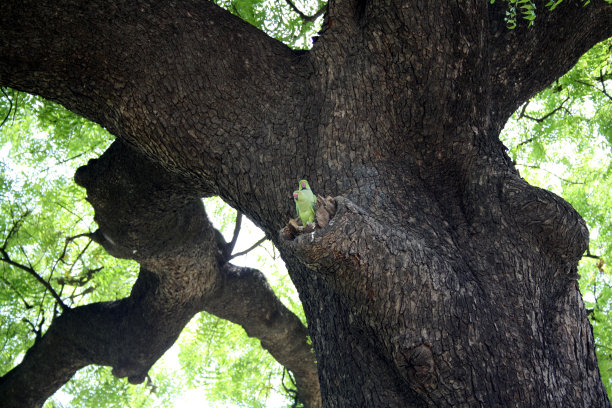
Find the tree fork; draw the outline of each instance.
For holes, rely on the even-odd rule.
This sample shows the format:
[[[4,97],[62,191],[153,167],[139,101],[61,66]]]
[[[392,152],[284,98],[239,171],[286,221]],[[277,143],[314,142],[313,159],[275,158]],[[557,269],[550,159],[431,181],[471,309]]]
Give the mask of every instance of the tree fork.
[[[204,310],[243,326],[249,335],[260,339],[264,347],[282,364],[294,373],[300,398],[306,407],[321,407],[319,387],[313,353],[307,341],[308,332],[299,319],[278,300],[260,271],[229,264],[223,250],[227,244],[218,240],[220,235],[208,222],[201,199],[192,197],[181,180],[117,141],[103,155],[77,171],[77,182],[87,188],[89,200],[96,210],[96,219],[100,228],[95,234],[96,240],[115,256],[137,260],[141,265],[141,271],[129,297],[118,301],[91,304],[67,310],[53,322],[45,335],[28,352],[23,362],[0,379],[0,398],[7,407],[38,407],[80,368],[91,363],[112,366],[115,377],[127,377],[133,384],[144,381],[150,368],[175,341],[184,327],[197,312]]]
[[[150,7],[157,2],[124,2],[125,9],[90,0],[84,13],[72,13],[84,5],[78,1],[24,2],[0,1],[0,83],[47,96],[97,121],[164,168],[189,178],[193,195],[179,191],[181,201],[214,191],[254,220],[271,237],[294,214],[288,199],[296,180],[305,175],[317,192],[338,197],[339,211],[327,227],[287,243],[275,238],[302,299],[319,364],[323,400],[328,407],[353,406],[610,406],[596,368],[592,334],[575,281],[575,266],[584,244],[584,225],[561,200],[524,186],[503,151],[498,134],[509,115],[532,95],[566,72],[589,47],[612,34],[612,6],[600,0],[583,9],[581,1],[566,0],[552,13],[541,11],[534,27],[508,31],[503,21],[506,2],[424,2],[338,0],[330,2],[327,27],[311,51],[300,56],[206,2],[180,2],[171,9]],[[127,231],[101,206],[95,212],[106,220],[98,237],[113,254],[130,257],[134,250],[153,270],[164,263],[150,249],[169,250],[151,235],[117,241]],[[172,208],[186,205],[167,191],[170,204],[141,224],[126,216],[122,221],[140,231],[158,216],[173,221]],[[116,193],[117,205],[130,214],[130,201]],[[142,24],[116,24],[120,21],[138,21]],[[62,16],[61,25],[49,16]]]

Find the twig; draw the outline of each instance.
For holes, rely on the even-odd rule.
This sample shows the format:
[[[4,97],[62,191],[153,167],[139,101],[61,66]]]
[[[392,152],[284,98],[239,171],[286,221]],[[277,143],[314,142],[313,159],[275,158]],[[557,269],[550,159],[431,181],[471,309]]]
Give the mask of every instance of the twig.
[[[590,249],[590,247],[587,247],[586,255],[585,253],[583,256],[584,257],[586,257],[595,259],[599,259],[602,257],[591,254]]]
[[[3,277],[2,276],[1,280],[3,282],[11,289],[15,292],[24,304],[25,308],[30,310],[33,306],[29,304],[23,295],[12,285],[10,281]]]
[[[293,0],[285,0],[286,2],[294,12],[298,14],[304,21],[309,22],[313,21],[315,20],[325,12],[327,5],[324,6],[320,9],[313,15],[312,16],[308,16],[298,9],[292,1]]]
[[[60,284],[63,285],[69,285],[75,287],[75,288],[85,286],[94,276],[97,272],[101,271],[104,267],[100,267],[93,269],[88,269],[84,276],[73,278],[68,278],[62,277],[54,279]]]
[[[518,163],[515,165],[520,166],[539,170],[544,171],[557,178],[563,182],[568,184],[577,185],[582,185],[586,183],[582,182],[578,182],[571,180],[563,178],[552,172],[546,169],[537,166]]]
[[[31,266],[27,266],[14,261],[10,257],[4,248],[0,248],[0,255],[2,255],[1,261],[20,269],[28,273],[32,276],[44,286],[51,294],[55,299],[60,306],[64,311],[70,308],[64,303],[57,293],[50,284],[35,271]]]
[[[538,138],[539,137],[535,136],[518,143],[516,147],[519,147],[526,144],[530,143]]]
[[[519,119],[523,118],[523,117],[537,122],[540,123],[547,119],[551,116],[553,115],[560,110],[563,109],[567,112],[570,113],[563,105],[571,98],[567,97],[560,105],[553,110],[542,117],[538,118],[533,117],[525,113],[527,105],[527,102],[524,106],[519,116]]]
[[[4,125],[10,116],[11,113],[13,108],[13,104],[12,100],[4,88],[0,88],[5,97],[8,99],[9,103],[9,108],[8,112],[6,116],[0,125],[0,128]]]
[[[68,274],[70,274],[74,268],[76,264],[82,257],[89,247],[93,241],[91,238],[90,238],[88,242],[85,246],[80,252],[77,256],[72,264],[69,269],[67,273]],[[98,269],[99,270],[102,268]]]
[[[227,245],[224,253],[231,254],[233,251],[236,243],[240,232],[243,215],[241,212],[237,211],[235,226],[232,239]]]
[[[228,261],[235,258],[243,255],[253,250],[254,249],[266,240],[267,239],[264,235],[264,237],[257,241],[257,242],[247,249],[243,251],[231,255],[227,260]]]
[[[612,96],[609,94],[608,93],[605,86],[605,80],[603,72],[603,69],[600,69],[600,79],[599,77],[602,87],[602,91],[606,97],[607,95],[607,97],[612,100]]]

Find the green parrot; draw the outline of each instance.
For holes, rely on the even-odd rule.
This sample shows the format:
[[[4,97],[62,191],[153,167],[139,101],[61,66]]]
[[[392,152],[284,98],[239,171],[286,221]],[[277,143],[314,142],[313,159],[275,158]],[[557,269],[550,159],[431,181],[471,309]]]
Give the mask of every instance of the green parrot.
[[[296,196],[296,192],[294,192],[294,200],[296,200],[296,209],[303,226],[305,226],[309,222],[314,222],[314,218],[315,212],[314,207],[316,200],[316,198],[312,192],[307,181],[305,180],[300,180],[299,185],[299,189],[297,192],[297,198]]]

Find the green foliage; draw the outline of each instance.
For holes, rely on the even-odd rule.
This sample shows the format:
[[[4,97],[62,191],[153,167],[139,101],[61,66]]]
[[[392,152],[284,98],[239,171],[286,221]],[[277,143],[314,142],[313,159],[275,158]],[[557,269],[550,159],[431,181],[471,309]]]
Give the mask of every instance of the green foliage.
[[[15,265],[0,261],[0,376],[15,366],[60,310],[49,289],[36,278],[37,274],[69,307],[127,296],[137,274],[137,265],[109,257],[83,234],[94,230],[93,213],[81,190],[71,181],[74,170],[105,150],[112,138],[103,129],[51,102],[4,88],[0,96],[0,247]],[[612,179],[612,79],[611,41],[598,45],[580,60],[574,69],[536,97],[515,114],[504,135],[511,155],[527,180],[556,192],[569,201],[583,215],[591,231],[590,255],[580,263],[581,287],[593,326],[601,372],[608,390],[612,390],[612,326],[609,314],[612,307],[612,286],[609,266],[612,259],[612,199],[610,195]],[[83,369],[47,403],[45,407],[141,407],[180,406],[186,393],[223,405],[255,407],[289,405],[290,378],[255,339],[249,339],[240,327],[206,314],[200,314],[191,321],[175,345],[153,368],[144,384],[135,386],[113,377],[108,368],[92,366]],[[308,48],[321,19],[306,22],[282,0],[215,0],[219,5],[293,48]],[[299,299],[271,243],[266,242],[245,256],[232,261],[256,267],[265,272],[280,299],[305,322]],[[236,217],[235,212],[216,198],[206,200],[206,208],[214,224],[230,239]],[[532,25],[536,19],[536,4],[530,0],[506,0],[508,4],[506,19],[509,28],[515,28],[521,19]],[[322,0],[295,4],[305,15],[313,15],[326,4]],[[248,246],[258,238],[256,230],[245,222],[242,230],[251,238],[237,244],[236,252]],[[552,12],[562,1],[547,2],[546,7]]]
[[[608,393],[612,395],[612,280],[610,268],[612,258],[612,145],[612,39],[597,45],[580,59],[573,69],[531,100],[515,113],[507,125],[502,136],[522,176],[531,183],[553,191],[567,200],[583,216],[590,230],[590,247],[579,267],[581,289],[593,328],[601,374]]]
[[[502,0],[507,3],[507,9],[505,19],[508,29],[515,29],[521,19],[527,22],[528,27],[534,25],[536,18],[536,6],[535,1],[531,0]],[[562,2],[564,0],[551,0],[546,3],[545,7],[550,11],[554,11]],[[584,6],[590,5],[590,0],[581,0]],[[490,4],[494,4],[496,0],[490,0]],[[612,3],[612,0],[604,0],[609,3]]]
[[[111,260],[85,236],[68,239],[95,229],[92,212],[84,197],[84,191],[76,186],[71,179],[74,168],[85,163],[88,158],[98,156],[110,142],[110,136],[99,127],[50,102],[11,90],[3,90],[0,100],[0,117],[6,118],[0,132],[0,260],[0,323],[0,336],[5,344],[0,355],[0,376],[11,369],[20,359],[36,338],[42,334],[60,310],[51,290],[69,306],[84,304],[92,301],[115,299],[126,294],[135,276],[135,269],[117,260]]]
[[[207,314],[201,314],[184,334],[186,338],[180,345],[179,360],[182,366],[190,368],[184,370],[187,387],[201,390],[206,399],[212,402],[231,403],[236,406],[263,407],[267,406],[267,401],[276,394],[276,399],[281,397],[275,389],[279,385],[283,369],[261,346],[258,340],[245,337],[244,331],[241,327]]]
[[[265,32],[272,37],[295,49],[309,49],[312,45],[311,38],[321,27],[321,17],[313,21],[306,21],[290,8],[286,0],[214,0],[216,4],[220,6]],[[323,0],[293,2],[298,9],[308,16],[314,15],[328,3]]]
[[[99,156],[111,141],[111,137],[99,127],[50,102],[6,89],[6,96],[0,100],[0,115],[11,113],[0,132],[0,247],[5,253],[0,256],[20,266],[0,261],[0,336],[3,346],[0,353],[0,376],[17,364],[37,337],[44,332],[60,308],[48,289],[36,279],[35,274],[42,278],[68,306],[76,306],[93,302],[111,300],[127,296],[137,274],[137,264],[111,258],[84,234],[95,230],[92,211],[85,199],[85,192],[71,181],[74,169],[93,157]],[[46,407],[76,406],[81,407],[155,407],[176,405],[186,390],[193,390],[208,400],[238,406],[262,407],[271,399],[279,406],[288,401],[282,385],[283,369],[255,340],[247,337],[242,328],[203,313],[194,319],[171,350],[154,367],[144,385],[135,386],[113,377],[108,368],[91,366],[82,370],[46,403]],[[234,261],[263,269],[281,300],[306,322],[295,290],[272,244],[267,242]],[[214,224],[230,239],[237,213],[218,198],[206,199],[206,207]],[[261,233],[252,223],[243,220],[242,234],[248,237],[238,241],[236,252],[250,246]]]

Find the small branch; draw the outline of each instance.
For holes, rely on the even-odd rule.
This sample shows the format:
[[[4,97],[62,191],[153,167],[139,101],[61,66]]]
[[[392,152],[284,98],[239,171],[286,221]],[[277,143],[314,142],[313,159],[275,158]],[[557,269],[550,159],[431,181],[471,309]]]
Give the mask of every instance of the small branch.
[[[527,107],[531,101],[529,99],[523,106],[519,115],[519,119],[522,119],[520,118],[524,117]]]
[[[599,77],[602,88],[602,91],[605,96],[612,100],[612,96],[607,92],[605,85],[605,80],[603,70],[604,69],[600,69],[600,77]]]
[[[63,285],[67,285],[75,287],[81,287],[88,283],[94,276],[97,272],[101,271],[104,267],[101,267],[93,269],[87,269],[85,276],[81,276],[76,278],[71,278],[61,277],[55,279],[57,283]]]
[[[324,13],[327,7],[327,5],[324,6],[320,9],[313,15],[312,16],[308,16],[298,9],[292,1],[293,0],[285,0],[286,2],[294,12],[298,14],[305,22],[311,22],[315,20]]]
[[[149,374],[148,373],[146,377],[147,383],[146,381],[146,386],[150,388],[150,394],[156,394],[157,392],[157,387],[151,378]]]
[[[8,112],[6,116],[0,125],[0,128],[6,123],[13,109],[13,101],[5,90],[4,88],[0,88],[2,92],[2,94],[6,97],[9,102],[9,107]]]
[[[65,241],[64,247],[61,254],[57,259],[54,264],[47,280],[49,283],[60,261],[65,263],[64,258],[66,254],[68,244],[74,240],[81,237],[88,237],[91,239],[88,243],[78,256],[70,268],[68,272],[69,273],[71,272],[77,262],[92,242],[91,233],[85,233],[66,238]]]
[[[76,299],[84,296],[95,291],[95,287],[92,286],[85,289],[79,293],[77,294],[75,294],[76,290],[76,288],[70,296],[72,303],[74,303]]]
[[[516,147],[519,147],[532,142],[533,141],[537,139],[537,136],[535,136],[518,143]]]
[[[541,168],[537,166],[518,163],[515,165],[524,167],[543,171],[557,178],[563,182],[568,184],[577,185],[581,185],[586,184],[583,182],[579,182],[563,178],[552,172],[548,170]]]
[[[91,238],[90,239],[83,249],[80,252],[77,256],[67,272],[67,274],[70,274],[74,268],[76,264],[82,257],[89,247],[93,241]],[[100,268],[95,271],[102,269]]]
[[[299,398],[296,384],[295,380],[291,374],[291,372],[284,368],[281,380],[281,385],[285,393],[293,399],[292,408],[298,407],[299,402]],[[291,383],[295,388],[288,388],[285,384],[285,376],[286,372],[288,376]]]
[[[602,257],[591,254],[590,249],[590,247],[588,247],[586,252],[587,253],[582,256],[594,259],[599,259]]]
[[[28,319],[27,318],[23,318],[22,321],[23,323],[27,323],[30,327],[32,332],[34,333],[37,338],[38,336],[38,330],[36,326]]]
[[[21,300],[23,302],[26,309],[31,309],[33,306],[28,303],[23,295],[12,285],[10,281],[5,278],[2,277],[1,280],[3,282],[12,290],[16,293]]]
[[[566,112],[571,114],[564,106],[564,104],[569,100],[568,96],[560,105],[553,110],[542,117],[538,118],[536,118],[526,114],[526,108],[528,104],[527,102],[523,107],[519,116],[519,119],[524,118],[532,120],[537,122],[540,123],[544,121],[557,112],[563,108]]]
[[[4,248],[0,248],[0,255],[2,255],[1,261],[20,269],[28,273],[32,276],[44,286],[55,299],[65,312],[68,308],[64,303],[57,293],[50,284],[35,271],[32,267],[23,265],[12,260]]]
[[[1,248],[2,251],[5,251],[8,245],[9,240],[18,232],[25,219],[31,212],[30,210],[26,210],[13,225],[11,229],[7,235],[3,244]]]
[[[264,236],[254,244],[252,246],[245,250],[231,255],[228,259],[228,261],[237,257],[244,255],[249,252],[251,251],[263,243],[267,238]]]
[[[237,211],[235,226],[232,239],[230,243],[228,243],[224,252],[230,256],[233,251],[238,238],[240,232],[243,215],[241,212]]]

